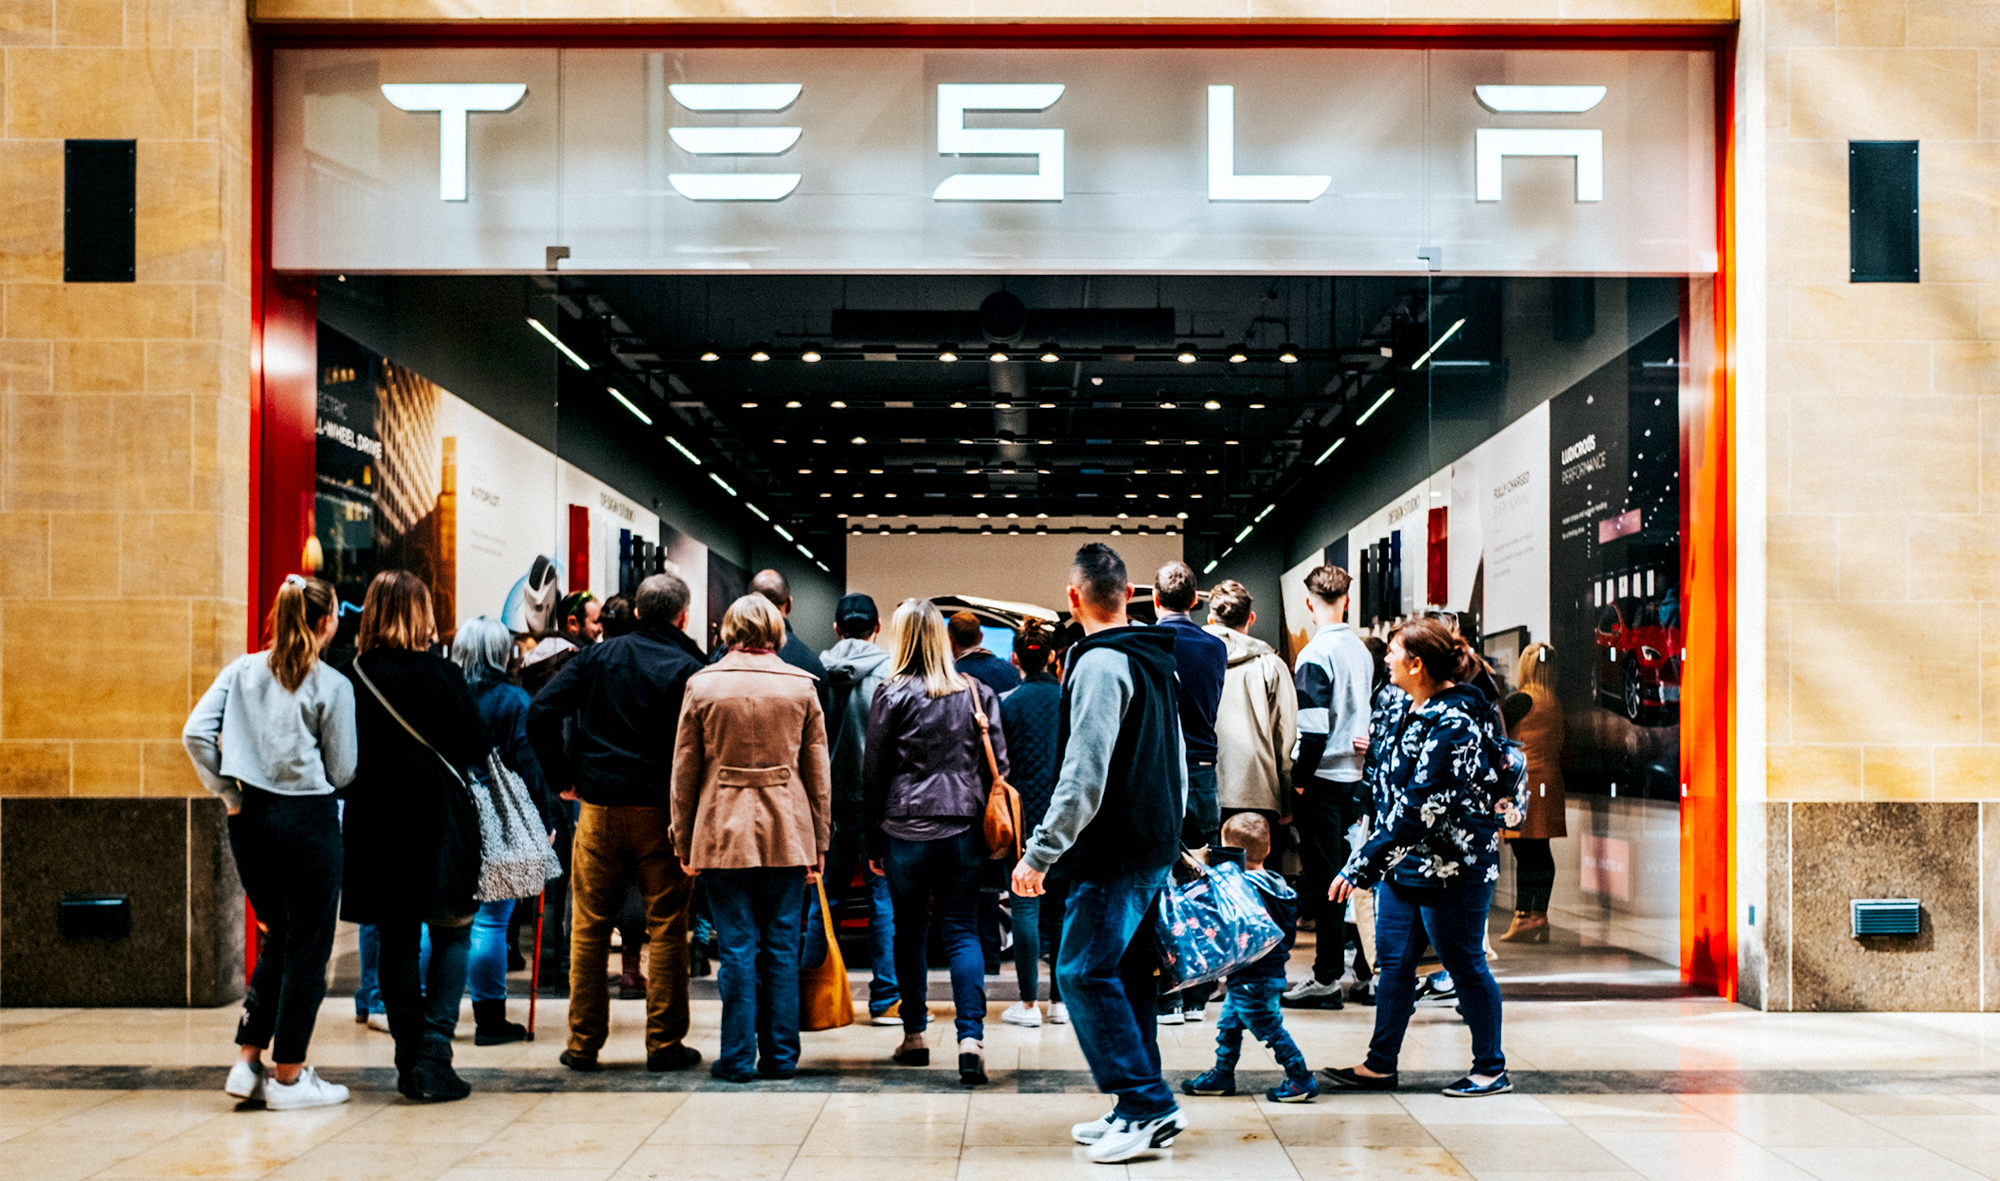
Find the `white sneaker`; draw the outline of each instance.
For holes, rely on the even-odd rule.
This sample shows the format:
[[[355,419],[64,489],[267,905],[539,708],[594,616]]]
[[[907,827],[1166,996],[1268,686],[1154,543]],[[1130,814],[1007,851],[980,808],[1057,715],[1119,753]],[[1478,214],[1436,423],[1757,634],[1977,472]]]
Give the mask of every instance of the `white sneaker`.
[[[1184,1022],[1197,1023],[1205,1021],[1205,1008],[1184,1008],[1183,1013]]]
[[[1001,1019],[1005,1023],[1026,1028],[1040,1028],[1044,1022],[1038,1005],[1026,1002],[1018,1002],[1004,1011]]]
[[[231,1068],[224,1089],[226,1094],[242,1100],[260,1100],[265,1098],[266,1075],[261,1069],[239,1059]]]
[[[1097,1119],[1073,1125],[1071,1131],[1072,1138],[1076,1143],[1084,1145],[1093,1145],[1103,1138],[1116,1121],[1114,1110]]]
[[[266,1107],[273,1110],[288,1110],[337,1105],[349,1101],[349,1089],[342,1085],[327,1082],[319,1078],[313,1068],[305,1067],[293,1084],[283,1084],[274,1079],[269,1080],[264,1089]]]
[[[1338,981],[1322,983],[1309,974],[1302,980],[1288,987],[1281,997],[1282,1007],[1327,1008],[1342,1008],[1342,991]]]
[[[1139,1121],[1118,1119],[1096,1142],[1086,1149],[1085,1156],[1094,1163],[1119,1163],[1171,1145],[1178,1133],[1186,1128],[1186,1118],[1177,1109],[1153,1120]]]
[[[1156,1014],[1156,1024],[1162,1026],[1179,1026],[1184,1024],[1186,1019],[1183,1010],[1176,1008],[1169,1011]]]
[[[366,1028],[386,1033],[390,1032],[389,1022],[386,1013],[376,1012],[370,1012],[366,1020]]]
[[[1066,1004],[1061,1002],[1050,1002],[1048,1014],[1048,1020],[1051,1024],[1060,1025],[1065,1025],[1069,1023]]]

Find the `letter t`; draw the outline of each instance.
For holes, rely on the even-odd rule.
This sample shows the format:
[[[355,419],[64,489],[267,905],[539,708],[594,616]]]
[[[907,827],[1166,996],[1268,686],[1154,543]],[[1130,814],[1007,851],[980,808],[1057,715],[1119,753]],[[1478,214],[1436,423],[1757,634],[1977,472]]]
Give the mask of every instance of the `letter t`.
[[[526,95],[526,83],[462,83],[458,84],[382,84],[383,97],[399,109],[412,112],[437,111],[440,117],[439,160],[439,199],[459,202],[467,199],[467,134],[470,111],[499,112],[510,110]]]

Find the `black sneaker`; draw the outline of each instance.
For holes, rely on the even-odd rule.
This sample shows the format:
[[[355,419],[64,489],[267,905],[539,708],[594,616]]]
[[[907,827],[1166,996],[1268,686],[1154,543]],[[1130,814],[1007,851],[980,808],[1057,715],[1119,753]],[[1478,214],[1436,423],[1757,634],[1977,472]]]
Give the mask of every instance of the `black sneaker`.
[[[1400,1083],[1396,1074],[1380,1077],[1364,1075],[1352,1068],[1323,1068],[1319,1073],[1319,1079],[1331,1089],[1359,1091],[1396,1091]]]
[[[694,1066],[702,1061],[702,1055],[698,1050],[683,1044],[677,1044],[649,1054],[646,1061],[646,1069],[650,1072],[664,1072],[685,1070]]]

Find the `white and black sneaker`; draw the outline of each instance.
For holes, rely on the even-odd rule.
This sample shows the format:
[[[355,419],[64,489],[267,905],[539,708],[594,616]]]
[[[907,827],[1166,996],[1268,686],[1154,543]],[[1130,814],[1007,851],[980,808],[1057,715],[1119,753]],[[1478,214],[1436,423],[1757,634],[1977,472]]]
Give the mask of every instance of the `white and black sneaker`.
[[[1179,1132],[1187,1128],[1186,1118],[1176,1109],[1163,1115],[1147,1120],[1116,1119],[1103,1135],[1085,1151],[1086,1157],[1094,1163],[1119,1163],[1171,1145]]]
[[[1281,1007],[1289,1008],[1328,1009],[1340,1010],[1343,1006],[1342,991],[1339,981],[1320,982],[1316,977],[1309,975],[1302,980],[1288,987],[1280,998]]]
[[[240,1060],[231,1066],[224,1089],[225,1093],[240,1100],[259,1101],[265,1099],[266,1074],[259,1066]]]
[[[1097,1119],[1076,1124],[1071,1127],[1072,1138],[1077,1143],[1083,1145],[1093,1145],[1103,1138],[1116,1121],[1115,1110]]]
[[[267,1082],[263,1092],[266,1105],[270,1110],[287,1110],[336,1105],[347,1102],[349,1098],[349,1089],[342,1085],[327,1082],[319,1078],[313,1068],[306,1066],[292,1084],[284,1084],[273,1079]]]

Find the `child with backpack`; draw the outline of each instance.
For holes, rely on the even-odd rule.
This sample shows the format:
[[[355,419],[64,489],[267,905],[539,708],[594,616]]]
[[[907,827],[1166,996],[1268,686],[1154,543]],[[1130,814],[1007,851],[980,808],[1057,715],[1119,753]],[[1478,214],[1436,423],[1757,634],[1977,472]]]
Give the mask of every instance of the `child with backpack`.
[[[1298,898],[1280,876],[1263,868],[1272,841],[1268,820],[1256,812],[1242,812],[1228,818],[1221,827],[1221,844],[1242,849],[1246,874],[1284,938],[1260,960],[1228,976],[1225,1002],[1218,1025],[1216,1066],[1182,1084],[1182,1091],[1193,1096],[1227,1096],[1236,1094],[1235,1073],[1246,1029],[1268,1047],[1287,1075],[1284,1081],[1265,1093],[1269,1100],[1282,1103],[1308,1103],[1318,1095],[1318,1085],[1299,1048],[1284,1027],[1280,998],[1286,987],[1286,964],[1296,939]]]

